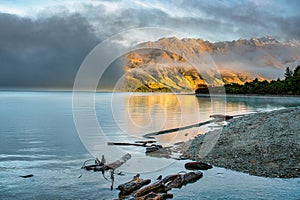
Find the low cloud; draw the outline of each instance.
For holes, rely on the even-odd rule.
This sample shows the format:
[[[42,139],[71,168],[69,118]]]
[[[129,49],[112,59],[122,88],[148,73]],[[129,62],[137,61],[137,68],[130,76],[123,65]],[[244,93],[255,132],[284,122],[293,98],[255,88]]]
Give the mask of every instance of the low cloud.
[[[90,50],[98,43],[99,39],[94,35],[93,30],[85,18],[78,14],[62,14],[59,16],[54,16],[47,18],[42,18],[35,20],[28,18],[22,18],[14,15],[4,14],[0,14],[0,27],[2,27],[0,33],[0,58],[1,62],[0,87],[18,87],[67,88],[73,85],[74,78],[81,63]]]
[[[273,0],[263,2],[254,0],[240,2],[234,1],[217,1],[212,2],[199,0],[183,1],[155,1],[148,3],[141,1],[77,1],[67,0],[68,7],[60,3],[43,8],[32,16],[29,9],[25,10],[18,8],[18,12],[22,12],[22,15],[0,13],[0,62],[0,87],[59,88],[68,88],[72,87],[76,73],[81,63],[87,55],[98,43],[115,34],[132,28],[151,27],[166,28],[183,33],[188,37],[202,38],[212,41],[232,40],[242,38],[258,37],[269,34],[279,40],[300,39],[300,22],[299,1]],[[112,70],[107,70],[107,80],[117,80],[123,69],[115,65]],[[14,9],[6,7],[2,11],[14,13]],[[133,34],[129,40],[135,37]],[[110,85],[108,82],[103,85]],[[112,73],[117,70],[116,74]]]

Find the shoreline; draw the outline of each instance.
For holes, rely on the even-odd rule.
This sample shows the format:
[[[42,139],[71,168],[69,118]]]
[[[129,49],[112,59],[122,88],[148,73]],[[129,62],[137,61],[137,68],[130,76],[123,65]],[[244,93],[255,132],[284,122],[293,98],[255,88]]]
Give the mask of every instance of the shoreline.
[[[215,166],[234,170],[258,176],[285,178],[293,178],[300,177],[300,123],[300,107],[294,107],[260,113],[256,113],[247,115],[229,120],[227,125],[221,130],[219,130],[220,137],[211,151],[204,157],[198,157],[202,144],[205,144],[205,137],[210,137],[216,133],[216,131],[210,131],[193,139],[188,149],[184,152],[184,156],[191,159],[209,163]]]
[[[179,93],[173,92],[136,92],[124,91],[104,90],[97,90],[95,91],[83,90],[81,91],[77,91],[75,92],[90,93],[126,93],[147,94],[164,94],[185,95],[193,95],[197,97],[208,97],[212,96],[233,97],[300,97],[300,95],[287,95],[281,94],[283,95],[267,94],[235,94],[227,93],[221,94],[223,93],[218,94],[218,93],[207,94],[188,92],[177,92]],[[71,93],[75,91],[72,89],[27,89],[17,88],[13,89],[5,88],[0,88],[0,92],[54,92]]]
[[[281,94],[283,95],[266,94],[233,94],[229,93],[219,94],[215,93],[217,94],[204,94],[196,93],[195,96],[198,97],[207,97],[214,96],[235,97],[300,97],[300,95],[285,95]]]

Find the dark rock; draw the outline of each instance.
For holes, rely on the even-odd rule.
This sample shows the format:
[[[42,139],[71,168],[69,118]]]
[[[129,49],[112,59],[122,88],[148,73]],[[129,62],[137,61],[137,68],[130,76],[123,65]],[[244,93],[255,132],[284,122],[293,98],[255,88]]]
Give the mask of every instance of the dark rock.
[[[202,162],[189,162],[185,164],[185,168],[189,170],[207,170],[212,168],[212,165],[207,164]]]
[[[28,178],[33,177],[33,174],[28,174],[30,175],[19,176],[23,178]]]

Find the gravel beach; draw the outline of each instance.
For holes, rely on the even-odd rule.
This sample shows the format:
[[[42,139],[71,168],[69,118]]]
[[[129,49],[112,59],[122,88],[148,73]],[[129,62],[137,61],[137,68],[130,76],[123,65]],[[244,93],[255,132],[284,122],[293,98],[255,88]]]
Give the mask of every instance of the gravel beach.
[[[268,112],[251,114],[229,120],[227,125],[220,132],[212,131],[196,137],[184,154],[189,158],[209,163],[218,166],[259,176],[271,177],[290,178],[300,177],[300,107],[277,110]],[[204,156],[201,152],[201,146],[205,145],[208,137],[215,138],[215,144],[211,151],[207,152],[208,154]]]

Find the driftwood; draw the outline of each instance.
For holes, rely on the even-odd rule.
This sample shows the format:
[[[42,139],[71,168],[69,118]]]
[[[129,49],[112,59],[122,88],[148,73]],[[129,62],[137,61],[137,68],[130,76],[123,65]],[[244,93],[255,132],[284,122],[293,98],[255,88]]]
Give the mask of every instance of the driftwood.
[[[157,151],[164,148],[162,147],[164,146],[157,144],[146,145],[149,143],[153,143],[156,141],[147,142],[149,141],[142,142],[144,141],[138,141],[135,143],[130,143],[114,142],[108,142],[108,145],[126,146],[137,146],[146,147],[146,152],[145,152],[146,154]]]
[[[138,174],[134,176],[132,180],[126,183],[122,184],[117,187],[118,190],[120,190],[119,197],[121,199],[122,199],[136,190],[137,190],[144,186],[149,184],[152,181],[149,179],[144,180],[139,178],[140,176],[140,174]]]
[[[182,174],[171,175],[166,177],[163,179],[162,180],[163,183],[166,184],[167,187],[171,189],[174,188],[180,188],[185,185],[189,183],[193,183],[202,178],[203,174],[202,172],[198,171],[196,172],[190,172]]]
[[[137,146],[146,147],[147,143],[141,143],[143,144],[137,143],[128,143],[114,142],[108,142],[108,145],[125,146]]]
[[[107,164],[106,164],[103,166],[104,170],[113,169],[113,170],[120,167],[122,165],[126,162],[131,158],[131,155],[128,153],[126,154],[118,160],[114,162]]]
[[[189,170],[207,170],[212,168],[212,165],[207,164],[202,162],[189,162],[185,164],[185,168]]]
[[[167,188],[167,187],[162,181],[161,179],[160,181],[158,181],[150,185],[140,189],[132,195],[135,197],[139,197],[144,196],[152,192],[157,193],[167,193],[168,190],[170,190],[170,188]]]
[[[152,143],[156,143],[156,141],[154,140],[148,140],[146,141],[135,141],[135,143],[150,143],[148,144]]]
[[[150,148],[152,147],[157,148],[162,148],[162,145],[155,144],[147,145],[149,142],[145,142],[139,141],[135,143],[130,143],[114,142],[108,142],[108,145],[124,146],[138,146]],[[153,143],[155,142],[150,142]]]
[[[111,186],[111,190],[113,190],[114,180],[115,169],[119,168],[122,165],[126,162],[131,158],[131,154],[127,153],[118,160],[114,162],[106,164],[106,161],[104,155],[102,157],[101,161],[97,158],[95,158],[95,164],[90,165],[86,165],[86,162],[90,160],[85,161],[82,167],[80,168],[88,170],[98,171],[102,172],[103,177],[107,180],[108,180],[105,176],[105,171],[110,171]]]
[[[85,161],[84,165],[80,168],[88,170],[101,171],[113,170],[121,166],[122,165],[131,158],[131,155],[128,153],[126,154],[118,160],[114,162],[107,164],[106,163],[104,156],[102,156],[101,162],[97,157],[95,160],[95,164],[89,165],[85,165],[86,163]]]
[[[199,127],[208,124],[212,122],[219,121],[223,121],[228,120],[234,118],[232,117],[243,116],[241,115],[237,115],[233,116],[227,115],[217,114],[213,114],[215,115],[210,115],[211,118],[214,118],[214,120],[210,120],[203,122],[190,125],[182,127],[175,128],[163,130],[156,132],[149,133],[144,135],[143,137],[148,138],[154,138],[154,136],[170,133],[178,131],[183,130],[189,129],[195,127]]]
[[[164,130],[156,132],[146,134],[142,137],[149,138],[154,138],[154,136],[170,133],[175,132],[180,130],[184,130],[189,129],[195,127],[199,127],[210,123],[214,121],[215,120],[210,120],[203,122],[199,123],[186,126],[182,127],[175,128],[169,129]]]
[[[163,147],[159,145],[160,146],[156,146],[148,147],[146,149],[146,153],[145,151],[146,154],[157,151],[163,148]]]
[[[198,171],[196,172],[180,173],[173,175],[166,176],[165,178],[159,177],[157,182],[147,186],[142,187],[150,183],[150,179],[144,180],[140,179],[140,174],[135,175],[132,180],[126,183],[119,185],[118,188],[120,191],[119,195],[119,199],[125,199],[127,194],[132,196],[126,199],[137,200],[163,200],[173,198],[173,194],[166,193],[173,188],[180,188],[184,185],[195,182],[203,176],[202,172]]]
[[[171,175],[167,176],[161,180],[158,181],[150,185],[140,189],[132,195],[135,197],[141,197],[151,193],[151,192],[158,193],[166,193],[173,188],[180,188],[184,185],[189,184],[187,183],[192,183],[198,180],[203,176],[202,172],[198,171],[199,172],[190,172],[188,173]]]

